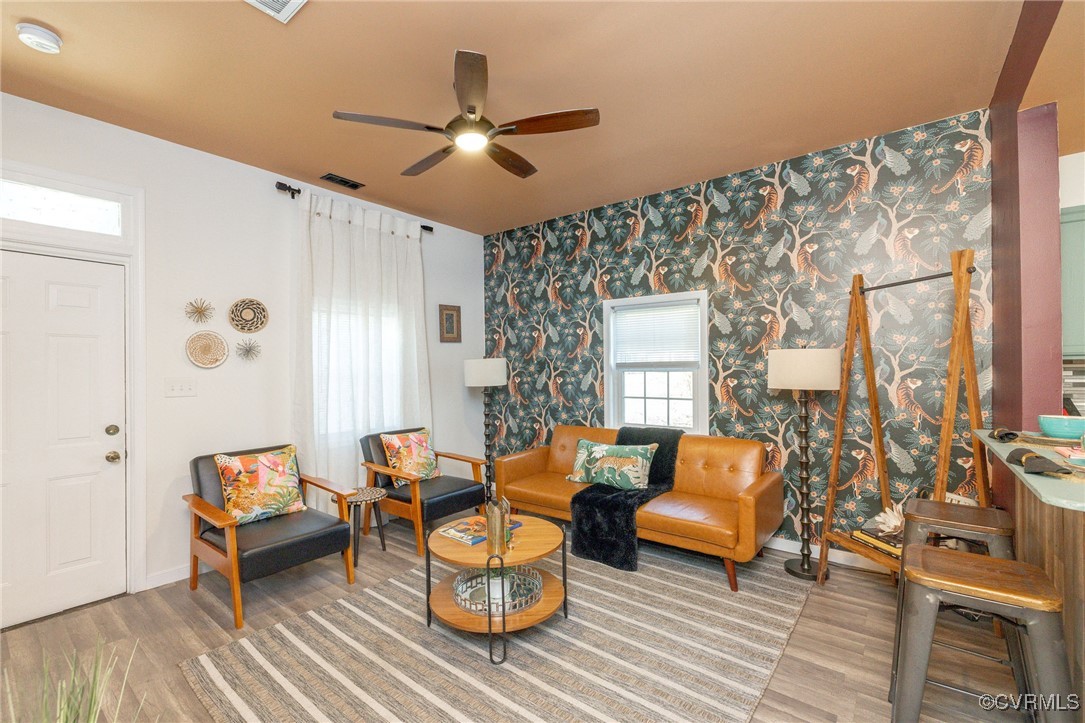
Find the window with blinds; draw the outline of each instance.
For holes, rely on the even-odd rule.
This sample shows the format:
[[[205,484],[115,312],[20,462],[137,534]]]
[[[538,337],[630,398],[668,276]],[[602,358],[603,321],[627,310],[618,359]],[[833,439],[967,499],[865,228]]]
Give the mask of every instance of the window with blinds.
[[[604,344],[607,361],[604,384],[606,397],[604,404],[607,426],[635,425],[675,427],[706,434],[708,425],[707,352],[707,292],[701,291],[604,301]]]

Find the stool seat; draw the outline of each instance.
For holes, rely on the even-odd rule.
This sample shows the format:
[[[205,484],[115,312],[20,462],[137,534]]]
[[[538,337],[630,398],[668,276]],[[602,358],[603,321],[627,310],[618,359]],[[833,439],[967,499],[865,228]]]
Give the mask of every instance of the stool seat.
[[[904,554],[907,561],[904,571],[907,581],[931,588],[1043,612],[1061,612],[1063,599],[1041,568],[1026,563],[925,545],[914,544],[908,546]]]
[[[387,493],[385,489],[380,487],[364,487],[359,489],[353,494],[345,498],[346,503],[349,505],[378,502],[386,497]]]
[[[1014,526],[1012,518],[1006,510],[948,503],[924,499],[912,499],[905,506],[905,519],[919,523],[931,524],[941,527],[952,527],[964,532],[1010,536],[1014,535]]]

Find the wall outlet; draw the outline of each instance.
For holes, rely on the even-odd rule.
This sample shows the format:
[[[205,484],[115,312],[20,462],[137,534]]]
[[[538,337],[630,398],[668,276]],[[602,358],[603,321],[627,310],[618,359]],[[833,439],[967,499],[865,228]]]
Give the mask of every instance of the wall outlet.
[[[185,378],[165,378],[165,397],[193,397],[197,396],[195,379],[189,377]]]

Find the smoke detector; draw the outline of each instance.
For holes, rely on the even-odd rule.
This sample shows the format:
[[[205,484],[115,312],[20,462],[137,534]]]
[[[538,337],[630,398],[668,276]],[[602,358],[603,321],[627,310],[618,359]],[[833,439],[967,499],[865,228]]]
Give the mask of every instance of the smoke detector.
[[[274,18],[285,24],[288,22],[307,0],[244,0],[249,4],[255,7]]]
[[[19,40],[34,50],[49,54],[59,54],[63,42],[57,34],[43,27],[29,23],[18,23],[16,27]]]

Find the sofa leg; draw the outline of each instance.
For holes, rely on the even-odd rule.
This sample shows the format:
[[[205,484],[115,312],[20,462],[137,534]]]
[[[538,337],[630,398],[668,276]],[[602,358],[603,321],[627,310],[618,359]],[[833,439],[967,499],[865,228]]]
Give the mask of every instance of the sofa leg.
[[[734,560],[727,558],[723,558],[723,562],[727,575],[730,588],[733,593],[738,591],[737,575]]]
[[[763,547],[758,549],[757,554],[756,552],[757,557],[764,557],[764,549]]]

